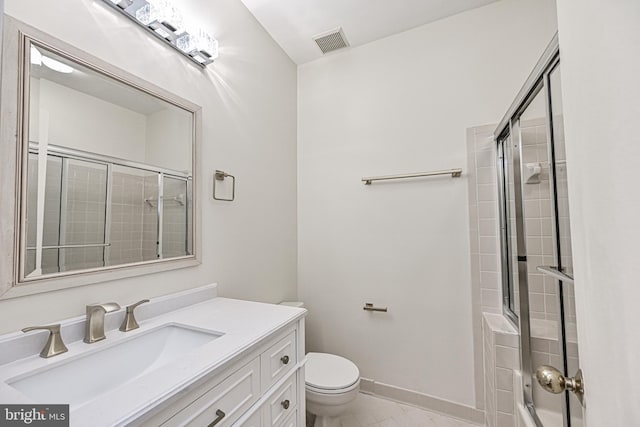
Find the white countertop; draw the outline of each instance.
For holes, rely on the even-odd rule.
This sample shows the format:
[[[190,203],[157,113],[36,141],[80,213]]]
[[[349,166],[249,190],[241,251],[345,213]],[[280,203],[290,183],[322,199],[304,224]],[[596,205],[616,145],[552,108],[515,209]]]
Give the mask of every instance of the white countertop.
[[[0,402],[4,404],[18,403],[33,404],[63,404],[68,402],[34,402],[7,384],[8,380],[45,367],[68,362],[87,354],[112,346],[164,324],[172,323],[220,332],[224,335],[187,353],[178,360],[174,360],[115,389],[110,390],[93,400],[70,409],[71,427],[125,425],[176,394],[187,386],[207,375],[224,370],[245,350],[261,341],[275,331],[298,320],[305,315],[306,310],[292,307],[221,298],[212,299],[140,321],[140,329],[128,332],[121,332],[116,329],[107,331],[107,339],[93,344],[87,344],[79,340],[67,344],[69,352],[47,359],[42,358],[36,354],[0,366]]]

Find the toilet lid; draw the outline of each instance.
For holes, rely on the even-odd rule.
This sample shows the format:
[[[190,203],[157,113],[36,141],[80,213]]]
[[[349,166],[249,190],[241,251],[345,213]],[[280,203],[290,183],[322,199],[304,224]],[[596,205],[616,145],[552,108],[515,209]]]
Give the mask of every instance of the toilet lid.
[[[332,390],[348,388],[357,382],[359,378],[359,371],[356,365],[349,360],[336,355],[323,353],[307,353],[307,362],[305,366],[305,376],[306,384],[317,389]]]

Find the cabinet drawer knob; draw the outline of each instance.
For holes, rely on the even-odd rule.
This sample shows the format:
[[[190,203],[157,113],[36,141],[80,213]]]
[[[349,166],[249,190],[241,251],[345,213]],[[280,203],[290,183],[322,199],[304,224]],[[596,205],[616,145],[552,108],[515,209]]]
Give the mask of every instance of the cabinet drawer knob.
[[[289,400],[285,400],[281,402],[282,407],[286,410],[288,409],[290,405],[290,401]]]
[[[283,364],[286,365],[289,363],[290,359],[288,355],[284,355],[286,356],[281,357],[281,359],[280,359]]]
[[[213,427],[219,423],[226,415],[223,411],[218,409],[216,412],[216,418],[207,426],[209,427]]]

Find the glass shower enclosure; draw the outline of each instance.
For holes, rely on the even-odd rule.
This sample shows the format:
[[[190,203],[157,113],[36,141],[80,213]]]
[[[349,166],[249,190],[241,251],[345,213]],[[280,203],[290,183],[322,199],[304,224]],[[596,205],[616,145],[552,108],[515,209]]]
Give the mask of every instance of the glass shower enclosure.
[[[173,171],[144,164],[52,145],[47,146],[46,153],[39,153],[38,144],[30,144],[27,195],[27,242],[25,262],[25,277],[30,277],[161,259],[185,256],[192,254],[191,229],[191,176],[179,171]]]
[[[545,53],[496,132],[501,239],[503,295],[503,312],[519,329],[521,343],[521,362],[524,404],[538,426],[552,427],[559,426],[582,427],[582,406],[576,395],[566,390],[558,394],[550,394],[536,380],[536,371],[545,366],[556,367],[565,378],[574,375],[579,367],[577,340],[567,182],[567,159],[565,154],[559,52],[556,37]]]

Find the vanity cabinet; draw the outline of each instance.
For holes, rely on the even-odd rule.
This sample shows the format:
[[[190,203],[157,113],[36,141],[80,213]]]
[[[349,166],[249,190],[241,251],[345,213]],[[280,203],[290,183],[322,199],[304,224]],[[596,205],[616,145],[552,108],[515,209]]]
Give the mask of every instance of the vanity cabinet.
[[[129,426],[170,427],[184,426],[225,427],[230,426],[259,427],[304,426],[304,353],[303,320],[299,320],[295,323],[281,328],[248,349],[236,355],[230,362],[229,367],[220,372],[211,374],[194,383],[186,386],[170,400],[152,409]]]

